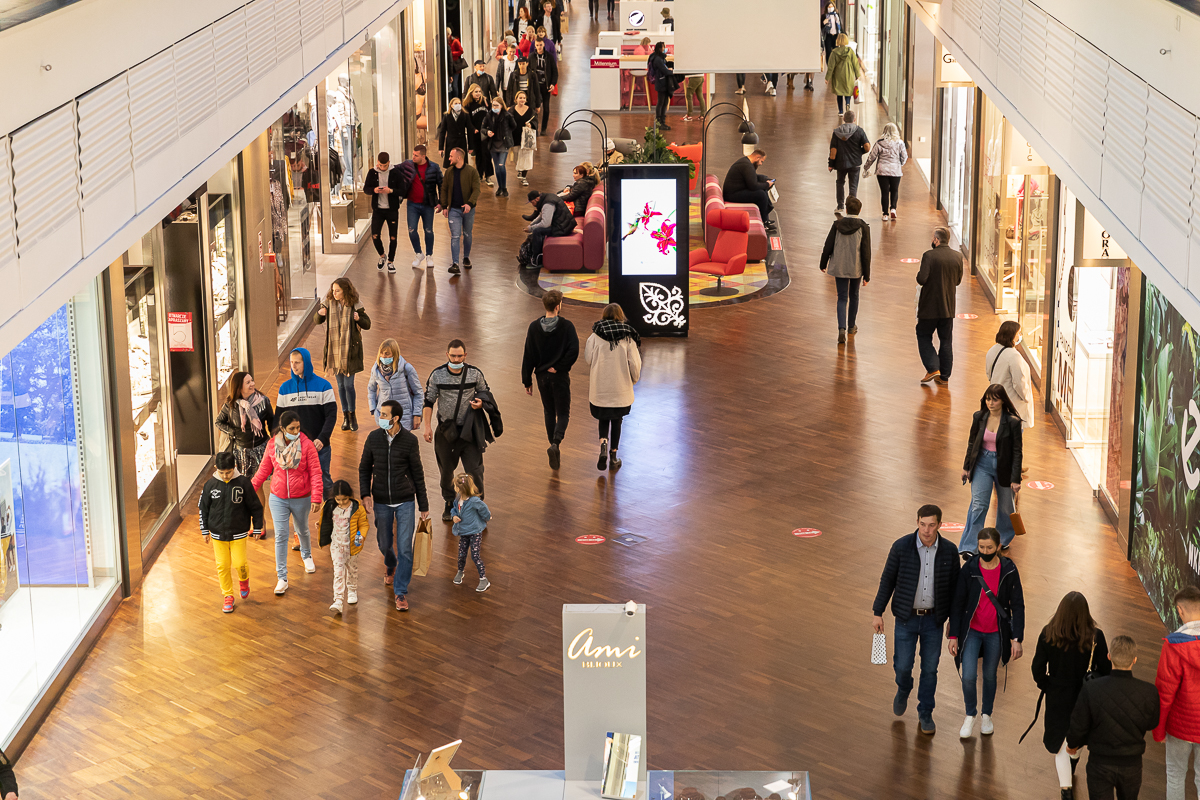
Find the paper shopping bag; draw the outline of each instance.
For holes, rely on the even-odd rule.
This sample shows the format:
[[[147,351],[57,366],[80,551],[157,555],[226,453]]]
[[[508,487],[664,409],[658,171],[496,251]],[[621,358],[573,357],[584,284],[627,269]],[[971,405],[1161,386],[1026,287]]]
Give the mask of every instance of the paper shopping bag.
[[[432,524],[430,519],[421,519],[415,529],[413,543],[413,576],[427,576],[432,556]]]
[[[871,663],[875,665],[883,665],[887,663],[886,633],[874,633],[872,638]]]

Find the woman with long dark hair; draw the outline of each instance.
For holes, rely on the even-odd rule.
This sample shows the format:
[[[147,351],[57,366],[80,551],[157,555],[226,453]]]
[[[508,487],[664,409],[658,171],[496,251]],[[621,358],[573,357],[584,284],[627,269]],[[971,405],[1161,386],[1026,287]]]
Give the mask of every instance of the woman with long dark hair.
[[[236,465],[241,474],[251,478],[256,474],[275,423],[275,413],[268,398],[257,390],[252,374],[244,371],[235,372],[229,381],[227,398],[215,421],[215,427],[230,438]],[[258,537],[264,539],[265,532]]]
[[[666,51],[664,42],[658,41],[655,46],[647,61],[647,69],[657,95],[657,101],[655,113],[659,128],[665,130],[671,130],[666,123],[666,115],[675,86],[673,71],[667,63]]]
[[[1042,694],[1038,701],[1038,708],[1045,699],[1044,746],[1054,757],[1062,798],[1068,800],[1073,797],[1073,778],[1078,758],[1067,753],[1066,738],[1072,713],[1088,672],[1097,677],[1109,674],[1112,670],[1105,636],[1092,617],[1085,597],[1081,592],[1071,591],[1062,598],[1053,617],[1040,633],[1032,663],[1033,677]],[[1029,729],[1036,723],[1036,713]]]
[[[1014,499],[1021,486],[1022,448],[1022,432],[1021,419],[1003,387],[994,383],[986,389],[980,403],[980,410],[974,414],[962,475],[964,483],[970,480],[972,498],[967,514],[967,520],[959,546],[960,553],[975,552],[978,533],[983,527],[990,509],[990,501],[994,487],[998,500],[996,528],[1000,531],[1002,550],[1009,547],[1015,535],[1010,516],[1014,509]]]
[[[355,375],[364,370],[363,349],[361,331],[371,328],[371,321],[365,310],[359,303],[358,293],[349,279],[341,277],[334,280],[326,297],[317,312],[317,323],[325,322],[327,326],[323,358],[324,369],[334,372],[343,412],[342,430],[358,430],[355,410],[356,400]]]
[[[633,386],[640,378],[641,362],[640,351],[640,336],[628,323],[620,305],[613,303],[604,308],[601,320],[594,324],[592,334],[585,343],[584,357],[590,368],[589,402],[592,415],[599,422],[600,452],[597,466],[599,470],[618,469],[622,463],[617,455],[623,418],[629,413],[634,399]]]

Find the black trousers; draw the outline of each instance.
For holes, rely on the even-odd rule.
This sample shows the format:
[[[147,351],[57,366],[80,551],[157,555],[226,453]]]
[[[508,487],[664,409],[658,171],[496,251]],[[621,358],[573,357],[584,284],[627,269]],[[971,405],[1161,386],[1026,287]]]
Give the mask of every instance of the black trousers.
[[[387,262],[394,261],[397,243],[398,221],[398,208],[392,209],[377,209],[372,212],[371,227],[372,240],[377,251],[380,256],[384,256],[384,250],[381,238],[381,233],[385,223],[388,229],[389,243],[387,254]]]
[[[541,130],[545,131],[550,130],[548,126],[550,111],[550,102],[551,96],[549,87],[539,87],[542,112],[542,125]]]
[[[477,445],[472,442],[465,442],[460,439],[450,443],[439,429],[434,435],[434,442],[435,455],[440,475],[440,489],[444,502],[451,503],[455,497],[453,482],[455,472],[461,462],[464,471],[472,477],[482,497],[484,490],[483,478],[484,474],[483,456]]]
[[[592,16],[598,16],[600,7],[600,0],[589,0],[589,14]]]
[[[943,379],[949,379],[953,365],[953,329],[954,317],[935,319],[918,319],[916,326],[916,333],[919,353],[924,367],[929,372],[938,371]],[[939,346],[935,352],[932,342],[932,336],[936,332],[939,339]]]
[[[1137,800],[1142,782],[1142,765],[1139,759],[1137,764],[1123,765],[1107,763],[1090,755],[1086,767],[1086,775],[1089,798],[1093,800],[1113,800],[1115,790],[1116,800]]]
[[[537,385],[544,411],[547,435],[550,442],[556,444],[562,442],[569,422],[571,397],[569,373],[554,373],[544,372],[534,375]]]
[[[769,216],[772,206],[767,191],[760,189],[755,190],[749,189],[742,189],[723,197],[726,203],[752,203],[758,206],[762,221],[765,226],[769,221]]]
[[[901,179],[901,176],[889,176],[877,175],[877,179],[880,191],[882,211],[885,215],[892,209],[897,208],[898,198],[898,191]]]
[[[485,141],[481,140],[476,146],[473,151],[475,157],[476,169],[481,178],[493,177],[494,173],[494,164],[492,159],[490,145]]]
[[[837,168],[836,173],[836,193],[838,208],[845,208],[846,191],[845,187],[848,179],[849,185],[849,196],[856,197],[860,178],[860,167],[853,167],[849,168]]]
[[[656,116],[660,123],[666,122],[666,115],[671,99],[671,82],[666,83],[655,83],[655,90],[657,95]]]
[[[602,439],[608,439],[610,451],[616,451],[619,446],[623,419],[619,417],[611,420],[605,419],[598,420],[598,425],[599,437]]]

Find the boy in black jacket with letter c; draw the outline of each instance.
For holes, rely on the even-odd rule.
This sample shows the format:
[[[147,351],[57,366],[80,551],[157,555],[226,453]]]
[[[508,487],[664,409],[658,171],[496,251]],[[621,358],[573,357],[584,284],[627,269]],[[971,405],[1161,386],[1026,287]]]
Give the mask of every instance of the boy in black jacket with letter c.
[[[199,524],[206,541],[211,539],[216,559],[218,577],[224,598],[223,612],[233,612],[234,603],[231,567],[238,572],[240,595],[244,600],[249,594],[248,569],[246,554],[246,539],[251,526],[257,539],[264,528],[263,505],[249,478],[238,473],[232,452],[218,453],[215,460],[216,471],[204,486],[199,499]]]

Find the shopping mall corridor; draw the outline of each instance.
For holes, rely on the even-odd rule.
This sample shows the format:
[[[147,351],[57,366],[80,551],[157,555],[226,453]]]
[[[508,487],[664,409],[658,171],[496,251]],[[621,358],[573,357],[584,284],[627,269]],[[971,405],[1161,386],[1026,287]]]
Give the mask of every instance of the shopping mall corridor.
[[[547,469],[541,404],[523,392],[519,371],[526,326],[542,309],[516,282],[523,191],[501,200],[486,191],[477,213],[472,272],[451,279],[444,221],[438,221],[438,269],[413,271],[402,240],[396,276],[376,273],[374,251],[364,249],[349,273],[374,321],[364,346],[371,355],[385,336],[395,336],[423,378],[443,359],[447,340],[461,337],[496,393],[506,432],[486,453],[487,501],[494,516],[482,549],[493,588],[484,595],[451,584],[456,548],[448,526],[436,521],[431,574],[413,581],[410,613],[395,612],[380,555],[370,541],[360,559],[359,603],[340,618],[329,613],[332,578],[328,551],[317,551],[317,573],[306,576],[293,552],[290,591],[275,598],[272,542],[251,542],[251,596],[223,615],[212,556],[191,514],[167,545],[135,595],[125,601],[18,765],[24,798],[376,798],[394,800],[417,754],[461,737],[457,767],[559,769],[563,759],[560,622],[562,603],[639,601],[648,605],[649,761],[651,769],[808,769],[817,798],[1029,798],[1058,796],[1052,760],[1041,745],[1041,726],[1018,746],[1038,694],[1028,671],[1034,640],[1065,591],[1082,590],[1107,635],[1132,634],[1142,645],[1136,675],[1152,677],[1163,628],[1060,434],[1043,413],[1024,441],[1031,478],[1054,482],[1053,491],[1022,491],[1028,534],[1010,550],[1023,575],[1028,613],[1026,657],[1011,664],[995,709],[995,736],[959,741],[962,697],[951,659],[942,656],[934,737],[920,735],[915,714],[892,716],[893,670],[869,664],[871,607],[887,548],[914,527],[917,506],[937,502],[950,522],[963,522],[970,495],[958,478],[971,417],[985,386],[983,359],[998,323],[970,277],[959,290],[959,310],[980,318],[956,323],[956,370],[948,387],[923,386],[913,334],[913,274],[939,218],[913,165],[903,182],[898,222],[880,223],[873,180],[862,190],[874,240],[873,280],[863,289],[858,336],[838,347],[834,283],[816,269],[835,201],[824,158],[836,108],[822,86],[766,97],[750,75],[748,105],[782,195],[779,210],[791,286],[769,298],[694,312],[689,339],[644,341],[644,368],[615,473],[596,471],[596,427],[588,412],[586,368],[574,369],[573,417],[558,474]],[[587,56],[597,32],[582,3],[573,9],[557,111],[587,103]],[[550,155],[543,140],[531,178],[534,188],[558,189],[578,160],[600,160],[594,139],[576,133],[567,155]],[[358,378],[360,432],[334,434],[334,478],[355,479],[362,442],[370,431],[364,375]],[[728,118],[713,125],[709,167],[721,175],[740,149]],[[1164,786],[1162,746],[1148,747],[1143,796],[1161,797]],[[608,115],[613,132],[636,137],[648,117]],[[421,443],[432,509],[439,513],[433,447]],[[564,309],[584,338],[599,313],[593,306]],[[672,140],[697,141],[701,127],[672,115]],[[737,101],[732,76],[721,76],[719,101]],[[878,134],[882,111],[865,104],[868,133]],[[646,538],[630,548],[610,540],[624,531]],[[581,533],[610,537],[603,546],[576,545]],[[306,344],[319,357],[325,332],[319,327]],[[791,536],[800,526],[820,529],[817,539]]]

